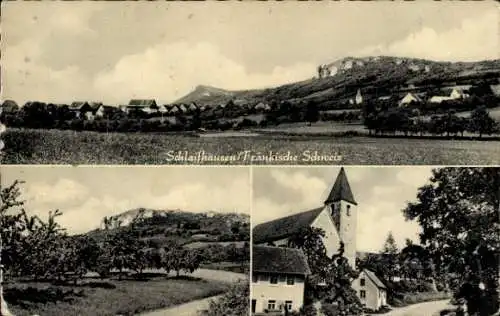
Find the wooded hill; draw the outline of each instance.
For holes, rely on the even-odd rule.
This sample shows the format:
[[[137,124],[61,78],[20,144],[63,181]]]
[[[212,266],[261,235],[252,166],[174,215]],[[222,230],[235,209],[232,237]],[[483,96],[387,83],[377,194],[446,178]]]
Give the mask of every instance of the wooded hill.
[[[277,102],[288,101],[294,103],[301,103],[311,101],[320,104],[322,109],[342,109],[354,107],[349,104],[349,99],[354,98],[358,89],[362,90],[364,100],[383,96],[404,94],[410,91],[423,91],[459,85],[474,85],[486,82],[493,85],[500,83],[500,60],[473,62],[440,62],[422,59],[381,56],[377,57],[354,58],[348,57],[325,66],[330,70],[330,75],[321,78],[317,75],[313,78],[302,81],[271,88],[241,91],[230,91],[207,86],[199,86],[193,91],[174,103],[187,103],[194,102],[199,105],[214,106],[225,104],[230,101],[243,104],[256,104],[260,102]],[[312,68],[311,77],[315,74]]]
[[[118,230],[126,228],[130,223],[135,222],[135,228],[138,232],[141,239],[146,241],[154,248],[164,247],[167,245],[174,243],[178,245],[188,245],[195,242],[207,245],[221,243],[249,241],[250,224],[250,219],[247,214],[207,212],[197,213],[175,210],[156,210],[140,208],[127,211],[111,217],[105,217],[102,222],[101,228],[89,232],[87,235],[100,239]]]

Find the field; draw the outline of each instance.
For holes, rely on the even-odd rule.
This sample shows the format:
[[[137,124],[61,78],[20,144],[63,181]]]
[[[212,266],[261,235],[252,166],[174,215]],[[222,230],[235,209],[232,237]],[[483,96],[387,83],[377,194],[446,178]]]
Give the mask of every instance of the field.
[[[498,164],[500,160],[500,141],[452,140],[434,139],[397,138],[343,137],[266,135],[238,137],[197,137],[184,135],[132,134],[83,132],[48,130],[29,130],[9,129],[1,136],[6,144],[2,159],[2,164],[192,164],[314,164],[318,165],[345,164],[375,165],[386,164],[405,165],[409,164],[422,165],[440,165],[444,164],[459,165],[475,165]],[[201,151],[213,155],[237,155],[245,151],[258,156],[255,160],[241,156],[231,160],[187,160],[183,158],[175,159],[169,154],[187,151],[191,155],[196,155]],[[281,154],[280,160],[264,160],[271,152]],[[307,150],[311,155],[307,159],[304,154]],[[330,158],[337,155],[342,157]]]
[[[38,282],[10,284],[5,285],[5,298],[12,313],[18,316],[38,314],[46,316],[59,315],[103,316],[126,315],[133,315],[141,312],[174,306],[191,301],[220,294],[228,290],[230,284],[217,281],[209,281],[187,277],[175,278],[156,277],[147,281],[129,280],[116,281],[116,280],[92,281],[76,286],[56,286],[45,283]]]

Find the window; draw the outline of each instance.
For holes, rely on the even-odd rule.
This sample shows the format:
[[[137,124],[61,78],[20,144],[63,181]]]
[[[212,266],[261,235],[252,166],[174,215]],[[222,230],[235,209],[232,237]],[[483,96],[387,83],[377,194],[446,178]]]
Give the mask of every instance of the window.
[[[258,275],[253,274],[252,277],[252,281],[253,283],[257,283],[258,281]]]
[[[360,280],[360,286],[365,286],[365,279],[363,278],[361,279]]]
[[[268,303],[268,310],[275,310],[276,308],[276,301],[274,300],[269,300]]]
[[[366,291],[362,290],[360,292],[360,297],[362,298],[366,298]]]
[[[287,279],[287,285],[294,285],[295,281],[295,280],[294,276],[288,276]]]
[[[291,301],[285,301],[285,307],[287,311],[291,311],[292,310],[292,306],[293,302]]]
[[[273,284],[277,284],[278,282],[278,277],[276,275],[272,275],[271,277],[270,275],[270,283]]]
[[[279,282],[286,282],[287,280],[287,276],[285,275],[280,275],[279,278]]]
[[[351,206],[349,205],[347,205],[346,214],[348,216],[350,216],[350,210]]]

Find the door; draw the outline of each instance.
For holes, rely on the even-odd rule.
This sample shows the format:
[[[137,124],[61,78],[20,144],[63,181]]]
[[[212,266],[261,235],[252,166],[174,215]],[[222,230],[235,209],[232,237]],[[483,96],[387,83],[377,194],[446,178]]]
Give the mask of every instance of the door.
[[[252,313],[255,313],[256,304],[256,300],[254,299],[252,299],[252,303],[251,307]]]

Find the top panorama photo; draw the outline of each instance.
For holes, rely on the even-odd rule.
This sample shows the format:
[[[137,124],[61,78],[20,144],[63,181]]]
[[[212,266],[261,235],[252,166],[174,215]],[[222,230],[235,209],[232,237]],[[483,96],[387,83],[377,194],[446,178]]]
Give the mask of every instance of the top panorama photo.
[[[493,2],[422,2],[418,3],[366,2],[128,2],[2,2],[1,81],[0,118],[1,164],[219,164],[354,165],[498,165],[500,161],[500,87],[499,26],[500,4]]]

